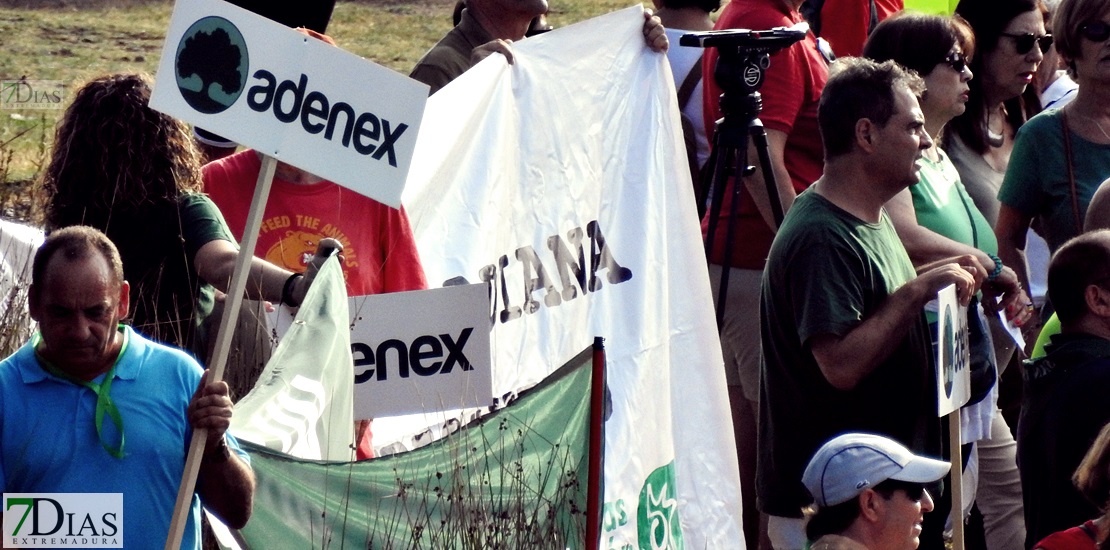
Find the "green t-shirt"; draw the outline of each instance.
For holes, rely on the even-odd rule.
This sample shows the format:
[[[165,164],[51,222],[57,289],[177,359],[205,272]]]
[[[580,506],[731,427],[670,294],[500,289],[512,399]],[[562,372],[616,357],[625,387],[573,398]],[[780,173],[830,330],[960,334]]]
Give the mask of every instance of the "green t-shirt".
[[[1078,219],[1072,201],[1064,142],[1061,111],[1057,109],[1050,109],[1032,118],[1019,129],[1004,180],[998,196],[1001,202],[1041,222],[1039,231],[1053,252],[1069,239],[1077,235],[1092,196],[1101,183],[1110,176],[1110,145],[1091,143],[1072,131],[1070,137],[1072,149],[1071,162],[1073,167],[1079,212]]]
[[[197,330],[214,306],[214,289],[198,276],[195,266],[195,256],[202,246],[213,240],[234,241],[220,211],[205,194],[189,194],[181,197],[176,204],[166,202],[149,205],[140,213],[132,213],[124,224],[121,217],[109,224],[107,234],[120,251],[126,277],[131,285],[131,324],[136,330],[153,339],[197,353],[205,349]]]
[[[773,242],[762,285],[762,337],[764,361],[761,386],[757,494],[761,510],[773,515],[797,517],[809,498],[799,479],[810,456],[828,439],[847,430],[886,434],[918,452],[935,455],[940,453],[939,421],[936,416],[936,386],[931,341],[923,313],[916,317],[906,336],[892,346],[892,353],[853,389],[841,392],[827,382],[809,349],[809,339],[820,334],[845,335],[880,308],[893,292],[916,276],[914,268],[885,212],[879,223],[865,223],[811,190],[799,195]]]
[[[923,156],[920,166],[919,183],[909,187],[918,224],[938,234],[963,244],[969,245],[989,254],[998,254],[998,245],[992,227],[975,205],[962,183],[958,172],[943,150],[937,149],[941,159],[936,163]]]

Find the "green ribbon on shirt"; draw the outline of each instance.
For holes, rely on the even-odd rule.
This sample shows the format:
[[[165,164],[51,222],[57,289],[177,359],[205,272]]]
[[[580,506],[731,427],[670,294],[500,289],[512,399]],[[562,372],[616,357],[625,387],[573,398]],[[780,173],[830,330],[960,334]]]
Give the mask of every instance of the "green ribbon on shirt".
[[[128,332],[120,324],[119,329],[123,334],[124,340],[117,358],[100,383],[79,379],[63,371],[46,360],[38,351],[38,346],[41,341],[41,333],[36,333],[32,343],[35,349],[35,355],[40,364],[46,371],[54,376],[72,383],[89,389],[97,396],[94,420],[98,439],[105,450],[114,458],[122,459],[124,455],[125,436],[122,417],[119,411],[110,396],[110,390],[116,367],[124,355],[128,346],[129,340]],[[107,414],[120,433],[119,445],[115,448],[106,442],[102,430],[104,414]]]

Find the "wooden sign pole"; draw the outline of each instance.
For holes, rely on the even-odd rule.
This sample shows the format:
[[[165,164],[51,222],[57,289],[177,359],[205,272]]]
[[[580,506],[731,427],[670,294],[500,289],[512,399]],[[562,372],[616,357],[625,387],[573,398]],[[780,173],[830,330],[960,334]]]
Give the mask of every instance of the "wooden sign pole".
[[[230,283],[215,345],[213,361],[209,368],[208,383],[222,381],[232,339],[244,293],[263,215],[277,164],[276,159],[264,154],[243,236],[243,240]],[[206,429],[194,429],[186,457],[185,468],[178,492],[165,549],[176,550],[180,548],[203,455],[207,434]]]
[[[964,532],[962,488],[963,483],[962,476],[962,458],[960,420],[960,412],[958,408],[948,415],[950,436],[950,455],[951,501],[952,505],[951,516],[953,529],[952,550],[964,550]]]

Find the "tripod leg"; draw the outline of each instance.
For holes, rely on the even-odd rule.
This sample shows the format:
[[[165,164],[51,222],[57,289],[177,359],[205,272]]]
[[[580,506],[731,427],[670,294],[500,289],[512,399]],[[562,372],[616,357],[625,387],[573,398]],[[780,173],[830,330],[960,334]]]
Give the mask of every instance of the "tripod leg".
[[[715,142],[711,156],[714,157],[713,171],[705,176],[712,184],[707,186],[706,192],[712,191],[712,199],[707,206],[709,214],[708,225],[705,241],[707,258],[711,255],[713,248],[720,216],[720,208],[724,201],[725,193],[728,187],[728,170],[735,162],[735,149],[723,144],[720,138],[719,130],[715,137]]]
[[[742,178],[747,166],[747,144],[745,143],[742,148],[734,152],[736,159],[732,181],[732,196],[725,242],[725,252],[721,264],[721,274],[716,311],[716,319],[719,332],[723,329],[723,319],[727,303],[728,286],[732,261],[732,252],[735,246],[735,242],[743,187],[744,183]]]
[[[781,226],[784,216],[784,211],[778,189],[775,175],[769,154],[767,135],[762,122],[757,118],[750,123],[749,131],[757,151],[764,181],[767,189],[768,197],[775,225],[774,230]]]

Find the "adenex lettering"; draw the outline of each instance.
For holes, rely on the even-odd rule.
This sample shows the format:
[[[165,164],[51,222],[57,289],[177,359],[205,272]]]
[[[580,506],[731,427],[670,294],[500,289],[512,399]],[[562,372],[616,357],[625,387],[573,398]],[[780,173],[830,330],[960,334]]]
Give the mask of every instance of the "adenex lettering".
[[[384,159],[393,167],[397,166],[394,146],[409,126],[403,123],[394,126],[390,121],[369,112],[357,112],[348,102],[332,100],[323,92],[311,89],[308,77],[301,73],[295,82],[291,79],[279,80],[277,76],[264,68],[254,72],[246,95],[249,108],[260,113],[270,112],[280,122],[289,124],[296,123],[306,132],[355,150],[359,154],[378,160]]]

